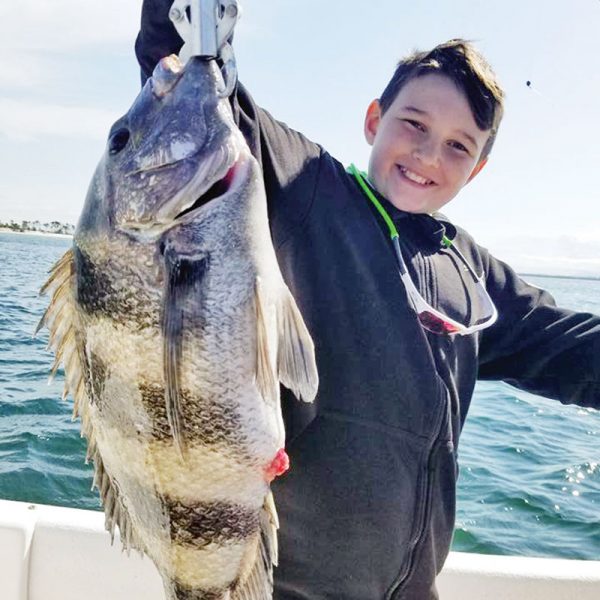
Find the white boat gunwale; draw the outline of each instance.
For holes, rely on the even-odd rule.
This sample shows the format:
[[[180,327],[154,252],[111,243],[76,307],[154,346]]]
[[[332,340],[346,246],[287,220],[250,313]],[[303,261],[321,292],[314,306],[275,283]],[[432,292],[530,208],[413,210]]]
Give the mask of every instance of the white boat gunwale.
[[[122,551],[120,541],[111,546],[109,534],[104,530],[104,516],[102,512],[0,500],[0,599],[5,600],[98,600],[164,600],[161,580],[152,562],[135,551],[129,555]],[[600,596],[600,561],[591,561],[487,555],[452,552],[438,581],[441,600],[587,600],[597,600]]]

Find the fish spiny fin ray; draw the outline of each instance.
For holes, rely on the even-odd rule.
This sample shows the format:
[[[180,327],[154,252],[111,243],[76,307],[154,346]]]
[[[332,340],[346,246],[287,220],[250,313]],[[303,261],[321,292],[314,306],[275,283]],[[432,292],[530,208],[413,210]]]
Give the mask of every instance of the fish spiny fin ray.
[[[273,567],[277,565],[277,533],[278,521],[272,494],[269,492],[260,515],[260,537],[254,563],[247,577],[233,591],[231,600],[272,600],[273,588]]]
[[[257,386],[263,398],[268,402],[273,403],[277,402],[278,396],[278,381],[274,371],[273,362],[271,358],[269,340],[269,332],[267,313],[268,307],[260,279],[258,276],[255,281],[255,301],[257,322],[256,367],[256,372],[255,376]]]
[[[181,362],[183,351],[184,321],[186,312],[193,306],[201,305],[202,279],[208,267],[208,256],[200,254],[195,256],[180,256],[174,248],[167,247],[164,252],[165,264],[165,287],[163,301],[162,330],[163,338],[163,361],[166,411],[174,442],[182,456],[185,448],[185,437],[183,427],[183,418],[181,402]]]
[[[54,280],[55,285],[50,303],[39,322],[34,333],[34,337],[44,326],[48,326],[54,319],[59,319],[62,312],[68,304],[68,301],[72,295],[71,288],[72,281],[70,275],[61,281]]]
[[[279,380],[294,393],[297,398],[310,402],[316,396],[318,385],[318,376],[315,358],[314,345],[294,299],[287,288],[279,304],[278,317],[278,334],[279,338],[277,362]]]
[[[45,325],[49,330],[49,340],[48,347],[54,351],[56,359],[51,369],[51,380],[62,362],[65,372],[65,391],[62,398],[66,398],[69,389],[73,394],[76,405],[88,401],[84,397],[83,372],[80,345],[77,338],[75,321],[77,317],[74,289],[75,267],[73,250],[69,249],[57,262],[52,268],[48,279],[41,289],[40,294],[52,293],[49,307],[44,314],[35,332]]]
[[[46,294],[49,289],[58,287],[64,280],[69,279],[72,275],[72,271],[74,264],[73,250],[69,248],[63,255],[54,265],[51,269],[48,280],[45,283],[40,290],[40,295]]]

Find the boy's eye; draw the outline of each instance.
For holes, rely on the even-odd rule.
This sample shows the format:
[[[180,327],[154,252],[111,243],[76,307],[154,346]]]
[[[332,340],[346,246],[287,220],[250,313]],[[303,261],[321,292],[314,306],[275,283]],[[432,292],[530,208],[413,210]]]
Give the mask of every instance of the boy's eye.
[[[460,142],[452,141],[453,142],[449,142],[449,145],[454,148],[462,152],[470,153],[469,152],[469,150],[462,144]]]
[[[413,128],[423,132],[425,131],[425,128],[420,122],[409,119],[407,119],[403,120]]]

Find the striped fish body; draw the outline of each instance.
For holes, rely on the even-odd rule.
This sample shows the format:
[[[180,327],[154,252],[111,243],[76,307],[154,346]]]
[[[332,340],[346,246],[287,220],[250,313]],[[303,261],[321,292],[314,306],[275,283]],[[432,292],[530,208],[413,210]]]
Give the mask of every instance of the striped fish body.
[[[71,250],[56,265],[44,290],[52,291],[52,301],[44,317],[56,355],[55,368],[64,363],[67,389],[71,391],[95,467],[95,479],[105,510],[107,527],[113,534],[117,525],[125,548],[137,548],[152,558],[163,578],[168,600],[268,599],[272,597],[272,568],[276,560],[276,514],[269,488],[270,480],[285,468],[284,432],[279,399],[279,381],[307,401],[316,394],[317,378],[312,343],[297,308],[279,272],[269,234],[261,171],[232,120],[228,104],[217,97],[218,71],[211,62],[192,59],[184,69],[174,57],[162,61],[126,116],[112,128],[106,151],[92,181]]]

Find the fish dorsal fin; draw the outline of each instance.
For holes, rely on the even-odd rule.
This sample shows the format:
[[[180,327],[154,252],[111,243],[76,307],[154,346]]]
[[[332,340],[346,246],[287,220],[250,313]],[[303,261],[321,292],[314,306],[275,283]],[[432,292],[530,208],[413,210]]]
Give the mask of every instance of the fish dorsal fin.
[[[69,249],[55,264],[50,271],[49,277],[40,290],[40,295],[51,293],[50,303],[43,315],[35,331],[34,336],[43,326],[47,327],[49,334],[49,340],[48,347],[55,352],[55,360],[51,370],[50,380],[54,376],[60,365],[64,364],[65,374],[65,387],[62,398],[66,398],[69,392],[73,395],[74,401],[73,419],[79,416],[81,407],[89,404],[83,377],[84,366],[81,359],[82,350],[78,345],[75,323],[77,317],[76,313],[75,288],[75,262],[73,249]],[[82,418],[82,433],[88,431],[90,427],[89,420],[84,422]]]
[[[69,249],[50,271],[49,278],[40,290],[40,294],[51,292],[50,303],[39,323],[36,333],[45,325],[49,331],[49,345],[55,353],[55,362],[51,369],[53,375],[62,362],[65,372],[65,387],[63,398],[70,392],[74,400],[73,418],[81,417],[81,431],[88,443],[86,463],[92,458],[94,465],[94,487],[98,488],[105,513],[105,526],[114,541],[115,527],[119,528],[121,540],[125,549],[137,548],[142,550],[136,537],[127,512],[122,504],[118,489],[113,485],[99,454],[90,414],[90,400],[84,378],[85,365],[84,361],[85,353],[82,347],[85,343],[81,338],[81,333],[77,325],[77,312],[75,294],[75,261],[73,249]]]
[[[265,500],[260,517],[260,536],[254,562],[249,573],[232,592],[231,600],[272,600],[273,590],[273,567],[277,565],[277,536],[278,520],[272,495],[270,491]]]
[[[269,339],[268,306],[264,293],[260,277],[256,277],[255,284],[255,301],[257,322],[256,369],[256,384],[262,396],[265,400],[274,404],[278,399],[279,386],[277,377],[275,373],[274,357],[271,357],[271,346]]]
[[[296,303],[289,290],[285,287],[285,292],[280,301],[278,313],[278,348],[277,361],[278,377],[281,382],[294,393],[297,398],[309,402],[313,400],[316,395],[318,386],[318,376],[316,364],[314,345]]]
[[[163,335],[163,359],[165,390],[165,401],[167,416],[175,444],[182,455],[185,447],[181,398],[182,391],[180,378],[184,328],[184,317],[190,305],[199,303],[201,299],[202,280],[208,268],[208,255],[202,253],[192,256],[182,256],[173,248],[167,247],[164,252],[165,262],[165,286],[163,300],[162,331]]]

